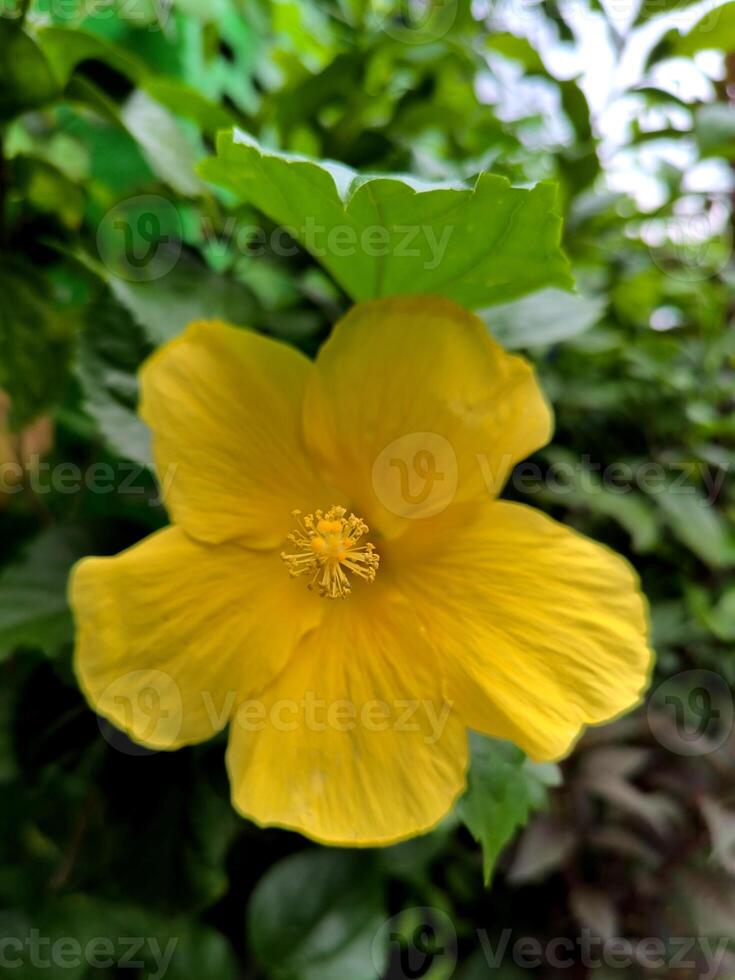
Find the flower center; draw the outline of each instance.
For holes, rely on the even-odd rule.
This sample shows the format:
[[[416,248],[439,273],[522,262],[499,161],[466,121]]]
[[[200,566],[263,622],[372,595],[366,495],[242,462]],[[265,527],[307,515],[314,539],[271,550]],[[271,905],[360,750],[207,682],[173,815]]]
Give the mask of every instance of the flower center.
[[[352,591],[348,571],[371,583],[375,578],[380,559],[372,543],[359,544],[369,529],[364,521],[352,514],[347,517],[345,507],[334,506],[325,512],[319,510],[303,517],[300,510],[292,512],[298,528],[286,537],[298,550],[293,554],[282,553],[281,557],[286,564],[292,577],[309,575],[308,589],[316,589],[323,598],[344,598]]]

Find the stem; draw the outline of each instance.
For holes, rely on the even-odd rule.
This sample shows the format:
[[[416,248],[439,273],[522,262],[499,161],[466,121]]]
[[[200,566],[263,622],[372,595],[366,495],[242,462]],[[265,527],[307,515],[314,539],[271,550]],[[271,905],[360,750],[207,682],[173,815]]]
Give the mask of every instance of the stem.
[[[90,789],[83,804],[73,832],[69,848],[62,862],[53,875],[49,883],[49,887],[52,893],[57,893],[65,886],[72,874],[84,840],[85,835],[95,808],[95,800],[94,791]]]
[[[21,26],[23,25],[26,19],[27,15],[29,11],[32,0],[20,0],[18,14],[18,20]]]

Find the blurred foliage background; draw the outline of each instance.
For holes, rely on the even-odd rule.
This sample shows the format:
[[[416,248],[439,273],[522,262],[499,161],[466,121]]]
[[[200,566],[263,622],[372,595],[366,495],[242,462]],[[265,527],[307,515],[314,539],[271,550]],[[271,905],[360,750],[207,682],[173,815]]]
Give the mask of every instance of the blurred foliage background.
[[[526,975],[502,930],[516,937],[624,937],[634,953],[628,976],[735,977],[735,749],[731,738],[735,627],[735,491],[728,477],[735,461],[735,275],[732,265],[735,109],[735,4],[705,8],[686,1],[438,3],[403,5],[384,0],[3,0],[0,7],[0,450],[5,476],[0,497],[0,936],[114,940],[115,954],[71,965],[24,963],[7,975],[75,978],[160,976],[154,950],[178,940],[164,974],[171,980],[419,978]],[[340,285],[300,247],[252,249],[243,227],[273,228],[256,207],[205,179],[197,165],[213,152],[217,132],[236,125],[274,148],[342,162],[365,172],[407,173],[428,181],[469,180],[485,169],[522,184],[557,181],[566,250],[580,292],[544,289],[482,311],[501,342],[532,357],[557,415],[555,442],[533,460],[547,479],[511,482],[506,495],[526,499],[630,557],[648,594],[658,659],[649,706],[586,736],[560,770],[530,766],[512,746],[477,742],[467,796],[436,832],[397,847],[356,853],[317,847],[291,833],[251,827],[230,809],[220,741],[166,755],[141,751],[94,717],[82,700],[71,670],[72,629],[64,592],[68,569],[84,553],[113,553],[167,522],[151,472],[147,433],[136,417],[136,369],[146,355],[197,316],[220,316],[315,352],[350,301]],[[556,965],[545,956],[536,976],[619,975],[614,966]],[[640,941],[654,937],[665,945],[659,969],[646,969]],[[126,963],[120,937],[147,938]],[[729,943],[714,967],[704,939]],[[698,940],[682,956],[680,937]],[[500,952],[491,972],[488,947]]]

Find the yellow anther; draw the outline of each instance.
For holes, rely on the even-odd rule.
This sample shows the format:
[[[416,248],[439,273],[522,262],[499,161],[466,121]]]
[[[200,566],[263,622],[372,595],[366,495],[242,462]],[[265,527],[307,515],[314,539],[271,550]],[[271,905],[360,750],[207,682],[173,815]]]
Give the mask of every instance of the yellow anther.
[[[364,521],[352,514],[347,517],[345,507],[334,506],[325,512],[319,510],[303,517],[300,511],[293,511],[297,526],[296,530],[288,535],[288,539],[298,550],[295,554],[282,553],[281,557],[286,564],[292,577],[309,575],[308,588],[317,590],[323,598],[344,598],[352,591],[348,571],[369,582],[375,579],[380,560],[372,543],[359,544],[369,529]]]

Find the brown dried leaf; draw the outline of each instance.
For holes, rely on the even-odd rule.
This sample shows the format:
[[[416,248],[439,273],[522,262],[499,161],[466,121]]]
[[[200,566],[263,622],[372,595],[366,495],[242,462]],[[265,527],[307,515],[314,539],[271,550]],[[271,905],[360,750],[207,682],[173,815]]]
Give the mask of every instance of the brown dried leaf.
[[[586,886],[577,886],[571,892],[569,898],[570,909],[576,921],[580,927],[589,929],[596,935],[603,939],[609,939],[620,935],[620,924],[617,910],[610,896],[601,890]]]
[[[712,844],[711,859],[731,874],[735,875],[735,810],[727,809],[715,799],[705,796],[699,800],[699,807],[708,829]]]
[[[564,864],[573,851],[576,843],[574,831],[549,814],[539,814],[522,834],[508,873],[508,880],[514,884],[521,884],[541,879]]]

